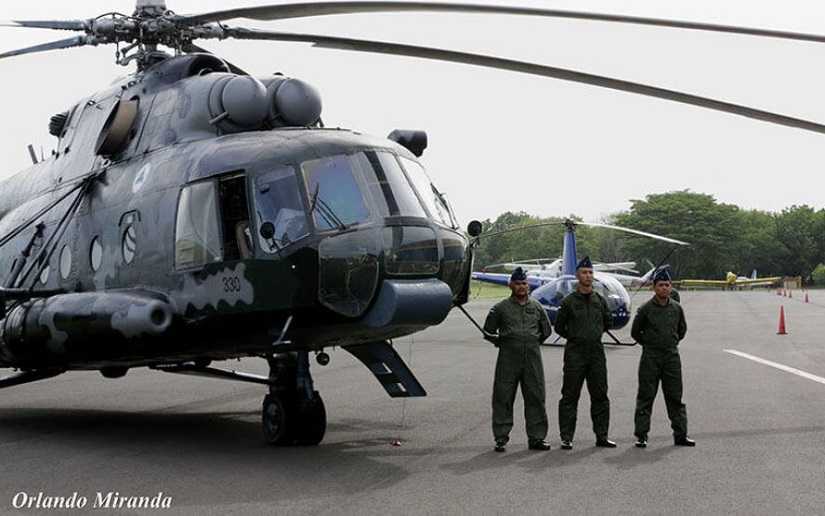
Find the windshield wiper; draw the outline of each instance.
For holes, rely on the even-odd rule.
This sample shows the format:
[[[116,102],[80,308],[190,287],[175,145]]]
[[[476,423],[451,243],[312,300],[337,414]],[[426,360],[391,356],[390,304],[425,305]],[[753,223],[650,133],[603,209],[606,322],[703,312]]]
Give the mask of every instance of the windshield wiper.
[[[327,224],[332,227],[336,227],[342,231],[347,229],[347,227],[339,217],[335,213],[333,209],[324,201],[319,197],[320,189],[320,183],[317,183],[310,202],[310,216],[317,210],[318,212]]]

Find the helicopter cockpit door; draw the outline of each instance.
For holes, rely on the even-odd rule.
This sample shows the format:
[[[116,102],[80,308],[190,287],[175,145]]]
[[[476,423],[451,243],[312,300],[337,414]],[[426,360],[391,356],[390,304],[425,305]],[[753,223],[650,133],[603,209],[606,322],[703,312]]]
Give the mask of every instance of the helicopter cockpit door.
[[[220,212],[220,218],[222,226],[224,261],[231,261],[252,258],[254,247],[250,225],[246,188],[246,175],[241,173],[223,177],[218,182],[218,197]]]

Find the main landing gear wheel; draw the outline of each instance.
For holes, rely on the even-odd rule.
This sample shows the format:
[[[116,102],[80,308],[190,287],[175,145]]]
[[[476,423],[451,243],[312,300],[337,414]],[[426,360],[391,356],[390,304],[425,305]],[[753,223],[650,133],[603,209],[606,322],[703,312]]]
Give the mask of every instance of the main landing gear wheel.
[[[298,400],[294,398],[290,399],[274,394],[269,394],[265,396],[262,409],[262,424],[266,443],[276,445],[285,445],[294,444],[306,446],[318,445],[324,438],[326,427],[326,415],[325,406],[322,399],[316,390],[311,400]]]
[[[262,420],[263,432],[267,443],[275,445],[289,445],[294,444],[306,446],[318,445],[322,441],[325,434],[327,422],[325,406],[319,393],[312,388],[312,379],[309,373],[309,361],[307,352],[274,355],[269,359],[271,384],[269,394],[265,396],[262,408]]]

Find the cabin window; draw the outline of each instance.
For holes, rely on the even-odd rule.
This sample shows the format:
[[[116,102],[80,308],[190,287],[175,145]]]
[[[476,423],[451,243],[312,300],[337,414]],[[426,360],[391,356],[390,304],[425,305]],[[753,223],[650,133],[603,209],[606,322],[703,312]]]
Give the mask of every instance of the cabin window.
[[[179,199],[176,228],[175,245],[175,264],[177,268],[188,268],[202,266],[206,264],[220,261],[222,257],[222,245],[216,199],[216,190],[214,182],[202,182],[185,187],[182,191]]]
[[[342,229],[348,226],[369,220],[370,214],[355,177],[353,168],[354,164],[352,156],[338,155],[309,161],[302,164],[307,190],[310,200],[310,208],[315,224],[319,230]]]
[[[387,152],[368,152],[358,154],[359,162],[363,162],[362,167],[366,183],[381,216],[385,217],[396,216],[408,216],[425,218],[426,214],[412,189],[395,157]]]
[[[103,249],[99,239],[99,237],[95,236],[92,241],[90,248],[90,262],[91,268],[93,272],[97,272],[102,264],[103,253]]]
[[[67,244],[63,246],[61,251],[59,261],[61,278],[64,280],[68,279],[71,272],[72,264],[72,257],[71,250],[70,246]]]
[[[247,199],[245,175],[236,175],[219,180],[219,197],[223,239],[223,260],[235,260],[251,258],[253,252],[253,246],[249,218],[249,212]]]
[[[274,253],[309,234],[308,224],[298,187],[298,180],[293,167],[280,167],[258,176],[255,181],[254,194],[258,232],[259,247],[267,253]],[[266,223],[271,223],[274,229],[272,238],[267,238],[262,235],[260,229]]]
[[[410,179],[430,214],[437,221],[448,227],[456,228],[457,224],[453,219],[451,212],[446,201],[431,182],[424,169],[420,164],[407,158],[402,157],[401,160]]]

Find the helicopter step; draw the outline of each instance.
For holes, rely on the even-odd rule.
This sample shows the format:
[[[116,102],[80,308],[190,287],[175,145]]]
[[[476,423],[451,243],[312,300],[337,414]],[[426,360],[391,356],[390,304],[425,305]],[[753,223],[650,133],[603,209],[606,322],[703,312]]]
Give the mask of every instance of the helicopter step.
[[[352,354],[368,367],[391,397],[419,397],[426,396],[426,391],[403,360],[389,342],[382,341],[363,344],[344,346],[346,350]]]

